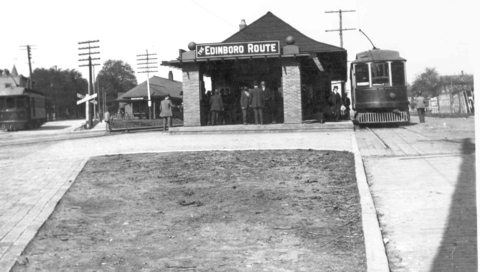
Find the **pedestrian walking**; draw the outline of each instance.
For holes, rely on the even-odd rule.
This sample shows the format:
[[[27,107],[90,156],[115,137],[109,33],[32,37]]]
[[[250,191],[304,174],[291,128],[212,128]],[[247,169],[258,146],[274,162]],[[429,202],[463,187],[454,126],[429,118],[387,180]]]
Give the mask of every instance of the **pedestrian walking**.
[[[263,91],[258,86],[257,80],[253,82],[253,84],[254,88],[250,91],[249,103],[252,108],[253,108],[255,120],[255,124],[258,125],[259,123],[263,125],[263,110],[265,106],[265,97]]]
[[[108,110],[107,110],[104,115],[104,120],[106,124],[106,129],[110,131],[111,131],[111,116]]]
[[[164,100],[161,101],[160,108],[160,116],[163,120],[163,131],[166,131],[167,129],[167,122],[169,129],[172,125],[172,123],[171,119],[173,115],[172,111],[172,107],[174,107],[174,106],[170,99],[170,95],[167,95]]]
[[[420,123],[425,123],[425,107],[426,105],[425,98],[423,97],[421,92],[419,92],[416,98],[416,104],[417,112],[419,117]]]

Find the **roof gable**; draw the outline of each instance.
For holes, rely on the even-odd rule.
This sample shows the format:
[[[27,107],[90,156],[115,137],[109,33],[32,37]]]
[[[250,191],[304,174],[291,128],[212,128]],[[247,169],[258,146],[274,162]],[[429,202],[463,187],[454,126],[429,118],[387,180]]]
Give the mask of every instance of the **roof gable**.
[[[15,65],[14,65],[11,72],[11,75],[15,77],[18,77],[18,73],[16,68]]]
[[[244,29],[239,31],[223,41],[223,43],[234,42],[262,41],[269,40],[279,40],[281,47],[287,46],[285,39],[289,36],[294,37],[296,46],[298,46],[301,53],[325,52],[346,51],[345,49],[313,40],[302,33],[270,12],[267,13],[251,24],[246,26]]]

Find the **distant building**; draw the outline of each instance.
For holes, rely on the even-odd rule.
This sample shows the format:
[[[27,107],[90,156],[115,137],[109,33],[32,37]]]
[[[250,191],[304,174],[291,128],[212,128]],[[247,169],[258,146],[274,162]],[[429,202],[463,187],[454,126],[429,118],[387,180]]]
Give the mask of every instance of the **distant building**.
[[[169,72],[169,78],[164,78],[156,76],[149,77],[150,89],[150,93],[153,111],[153,119],[158,118],[160,113],[160,102],[169,94],[174,105],[181,105],[183,101],[182,82],[173,80],[173,74]],[[148,118],[148,98],[147,81],[145,81],[120,96],[116,101],[119,102],[119,109],[132,118],[144,119]],[[174,113],[175,117],[182,119],[181,112],[176,108],[174,108]]]
[[[461,75],[456,75],[442,76],[441,81],[442,87],[439,96],[431,99],[432,103],[432,113],[474,113],[474,90],[473,75],[463,74],[463,70]]]
[[[1,70],[0,68],[0,88],[22,87],[28,87],[30,79],[27,77],[22,76],[24,75],[19,75],[15,66],[14,65],[11,71],[6,70],[8,69]]]

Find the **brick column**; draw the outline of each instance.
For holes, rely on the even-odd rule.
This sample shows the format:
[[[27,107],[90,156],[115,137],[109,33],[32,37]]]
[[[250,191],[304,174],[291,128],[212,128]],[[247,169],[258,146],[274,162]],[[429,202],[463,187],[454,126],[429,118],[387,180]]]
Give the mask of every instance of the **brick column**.
[[[183,106],[184,126],[188,127],[191,126],[201,126],[200,113],[200,77],[199,66],[193,62],[188,64],[184,64],[182,68],[183,76]]]
[[[282,83],[284,103],[284,124],[302,124],[301,94],[301,90],[300,71],[299,62],[293,59],[282,59]]]

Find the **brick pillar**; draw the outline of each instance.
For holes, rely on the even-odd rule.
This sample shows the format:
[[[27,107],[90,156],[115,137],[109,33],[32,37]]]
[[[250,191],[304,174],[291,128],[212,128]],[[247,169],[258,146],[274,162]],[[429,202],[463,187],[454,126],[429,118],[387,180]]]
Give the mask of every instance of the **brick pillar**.
[[[300,71],[299,62],[293,59],[282,59],[282,83],[284,103],[284,124],[302,124],[301,94],[301,90]]]
[[[183,106],[184,126],[201,126],[200,113],[200,77],[199,66],[193,62],[188,64],[184,64],[182,68],[183,76]]]

